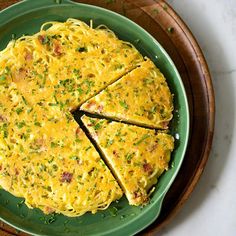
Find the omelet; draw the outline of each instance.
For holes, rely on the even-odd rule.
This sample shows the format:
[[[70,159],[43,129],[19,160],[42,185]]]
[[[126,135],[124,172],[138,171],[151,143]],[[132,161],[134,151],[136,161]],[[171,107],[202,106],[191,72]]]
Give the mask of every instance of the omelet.
[[[75,19],[69,19],[65,22],[48,22],[44,24],[39,32],[31,36],[24,36],[16,40],[11,41],[6,48],[0,54],[0,186],[7,191],[18,197],[23,197],[28,208],[39,208],[46,214],[56,212],[72,217],[82,215],[87,212],[96,212],[107,208],[112,202],[121,198],[124,191],[131,205],[139,205],[148,202],[148,192],[155,183],[163,171],[168,169],[168,163],[173,146],[173,138],[166,133],[116,122],[109,122],[103,119],[94,119],[84,116],[83,121],[99,146],[102,153],[98,152],[87,135],[74,119],[72,112],[80,107],[84,111],[149,127],[166,129],[171,118],[173,109],[172,98],[164,77],[151,61],[141,55],[133,45],[117,38],[115,34],[104,26],[95,28]],[[112,170],[111,172],[100,154],[102,154]],[[124,141],[129,148],[124,149]]]
[[[142,56],[133,45],[118,39],[114,33],[106,28],[93,28],[81,21],[73,19],[68,19],[65,23],[55,22],[50,22],[44,25],[38,33],[32,36],[25,36],[8,44],[6,49],[0,52],[0,68],[9,68],[11,79],[16,83],[19,90],[26,98],[33,103],[41,102],[43,100],[62,109],[72,111],[88,99],[119,78],[126,73],[138,66],[139,63],[144,60]]]
[[[90,99],[81,106],[81,110],[91,113],[101,115],[112,119],[125,121],[134,124],[136,124],[153,128],[166,129],[168,128],[169,121],[172,119],[173,103],[172,95],[165,79],[163,75],[151,60],[146,58],[146,61],[142,62],[139,67],[135,69],[114,83],[109,86],[98,94]]]
[[[109,121],[104,119],[91,118],[83,115],[82,120],[89,132],[91,136],[96,142],[104,157],[107,163],[119,181],[130,204],[131,205],[141,205],[148,202],[148,191],[156,183],[159,176],[166,170],[168,170],[168,165],[171,153],[174,148],[174,140],[172,136],[163,132],[157,132],[153,130],[113,121]]]

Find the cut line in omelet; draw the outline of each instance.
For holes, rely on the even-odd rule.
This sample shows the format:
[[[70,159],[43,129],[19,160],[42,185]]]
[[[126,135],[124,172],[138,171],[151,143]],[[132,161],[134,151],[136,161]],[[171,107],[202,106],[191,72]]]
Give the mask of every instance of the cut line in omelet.
[[[130,204],[131,205],[141,205],[148,202],[148,192],[153,185],[157,183],[157,179],[164,171],[168,169],[168,165],[171,153],[174,147],[174,138],[164,132],[158,132],[157,131],[118,122],[110,121],[103,119],[91,118],[83,115],[82,120],[91,136],[97,144],[107,163],[119,181]]]
[[[165,79],[163,75],[149,59],[146,59],[146,61],[141,63],[139,67],[135,69],[114,83],[109,86],[98,94],[90,99],[81,106],[81,110],[94,114],[98,114],[108,118],[124,121],[131,123],[153,128],[166,129],[168,128],[168,124],[172,117],[173,106],[172,95]]]

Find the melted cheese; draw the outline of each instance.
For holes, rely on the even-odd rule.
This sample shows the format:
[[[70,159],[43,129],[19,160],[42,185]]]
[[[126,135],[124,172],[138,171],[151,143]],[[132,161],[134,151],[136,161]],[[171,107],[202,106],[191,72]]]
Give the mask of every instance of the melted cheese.
[[[163,171],[168,169],[168,163],[170,159],[170,155],[174,147],[174,141],[173,137],[163,132],[156,133],[156,131],[117,122],[112,122],[102,119],[90,118],[83,115],[82,120],[90,133],[92,138],[96,141],[106,160],[121,184],[128,200],[131,205],[138,205],[147,203],[148,199],[148,190],[157,182],[157,178],[163,173]]]

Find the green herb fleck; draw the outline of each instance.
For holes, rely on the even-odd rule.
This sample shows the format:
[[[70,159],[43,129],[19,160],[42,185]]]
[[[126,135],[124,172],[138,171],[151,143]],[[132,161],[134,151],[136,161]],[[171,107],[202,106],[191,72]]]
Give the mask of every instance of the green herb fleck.
[[[73,160],[79,160],[79,157],[77,156],[71,156],[70,159]]]
[[[6,76],[5,75],[1,75],[3,76],[0,76],[0,84],[3,84],[6,80]]]
[[[166,12],[168,9],[167,5],[165,4],[164,3],[163,8]]]
[[[148,134],[146,134],[144,135],[143,136],[140,140],[133,144],[135,146],[139,145],[141,143],[146,139],[151,136]]]
[[[99,130],[101,128],[104,121],[99,121],[101,122],[96,123],[94,127],[95,130]]]
[[[115,70],[119,70],[123,68],[125,66],[122,64],[118,64],[114,66],[115,68]]]
[[[93,147],[89,146],[84,150],[87,151]]]
[[[82,88],[79,87],[77,90],[80,96],[83,92],[84,92]]]
[[[16,123],[16,124],[19,129],[23,128],[26,124],[25,121],[20,122]]]
[[[17,203],[17,207],[20,208],[22,207],[25,201],[24,199],[22,200],[21,201]]]
[[[112,139],[108,139],[106,140],[106,144],[105,148],[109,147],[110,146],[114,143],[114,140]]]
[[[34,124],[35,126],[42,127],[42,126],[40,122],[36,121]]]
[[[128,155],[127,153],[125,157],[127,161],[131,161],[132,157],[133,159],[134,153],[128,153]]]
[[[128,109],[128,106],[126,102],[124,101],[119,101],[119,103],[123,108]]]
[[[109,208],[109,213],[113,216],[117,216],[118,210],[116,207],[111,207],[113,208]]]
[[[52,164],[54,165],[52,166],[54,171],[57,171],[58,170],[58,166],[56,164]]]
[[[155,114],[157,110],[157,106],[153,106],[150,111],[150,113]]]
[[[173,27],[169,27],[168,26],[167,31],[172,34],[174,32],[174,28]]]
[[[8,136],[8,129],[7,131],[8,127],[7,123],[4,123],[1,129],[3,132],[4,139],[5,138],[9,137]]]
[[[155,8],[151,11],[155,14],[158,14],[159,12],[160,11],[156,8]]]
[[[46,166],[44,164],[40,164],[40,168],[39,166],[40,171],[46,171]]]
[[[22,99],[25,105],[28,105],[28,103],[25,98],[26,97],[22,96]]]
[[[23,110],[22,108],[17,108],[16,111],[17,114],[19,114],[24,111]]]
[[[59,146],[59,144],[54,142],[51,142],[51,148],[54,148]]]
[[[84,81],[85,85],[86,83],[87,89],[86,94],[87,94],[91,91],[91,87],[93,87],[95,83],[94,81],[90,81],[87,79],[85,80]]]
[[[100,163],[103,167],[107,167],[106,166],[103,160],[100,160]]]
[[[75,50],[78,52],[87,52],[88,51],[86,47],[79,47]]]
[[[48,216],[38,218],[45,223],[43,224],[48,224],[46,225],[51,224],[56,221],[56,214],[54,213]]]

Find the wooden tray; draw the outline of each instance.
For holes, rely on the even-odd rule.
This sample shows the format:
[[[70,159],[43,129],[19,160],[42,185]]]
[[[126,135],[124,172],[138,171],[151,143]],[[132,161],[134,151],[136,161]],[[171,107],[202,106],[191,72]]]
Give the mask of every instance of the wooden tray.
[[[159,0],[97,0],[78,0],[78,2],[86,3],[95,5],[110,9],[124,15],[139,24],[156,38],[170,55],[180,73],[185,86],[189,102],[191,125],[190,136],[188,148],[183,164],[177,177],[164,200],[163,207],[160,215],[157,220],[139,235],[153,235],[169,222],[176,214],[188,198],[193,190],[204,168],[210,152],[214,128],[214,118],[215,114],[214,99],[214,93],[208,67],[200,48],[192,34],[185,24],[177,14],[165,1]],[[0,222],[0,236],[27,235],[19,232],[5,224]],[[0,10],[20,0],[0,0]]]

